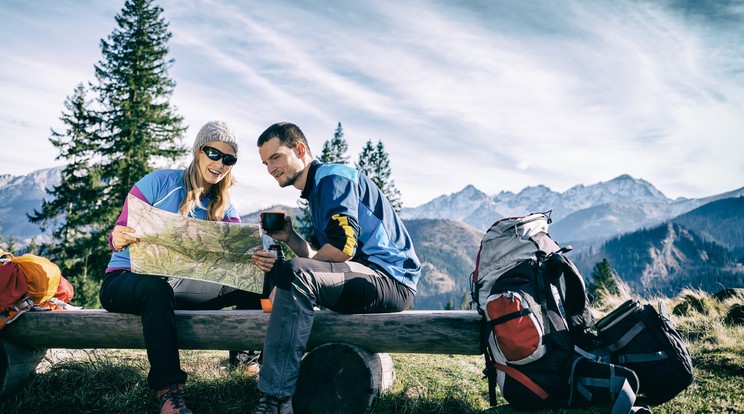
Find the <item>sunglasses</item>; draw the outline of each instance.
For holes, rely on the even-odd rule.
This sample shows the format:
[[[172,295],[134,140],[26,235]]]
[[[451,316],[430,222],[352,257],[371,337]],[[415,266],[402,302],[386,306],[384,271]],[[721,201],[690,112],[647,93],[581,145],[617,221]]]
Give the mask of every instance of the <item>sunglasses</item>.
[[[210,160],[217,161],[222,160],[222,163],[227,166],[231,166],[236,164],[238,159],[234,156],[229,154],[224,153],[219,150],[209,146],[202,146],[202,150]]]

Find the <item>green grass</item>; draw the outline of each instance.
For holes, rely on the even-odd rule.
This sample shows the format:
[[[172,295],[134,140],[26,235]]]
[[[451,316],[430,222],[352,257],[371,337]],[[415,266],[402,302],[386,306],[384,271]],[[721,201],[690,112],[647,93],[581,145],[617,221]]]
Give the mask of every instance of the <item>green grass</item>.
[[[0,401],[0,414],[62,413],[156,413],[158,407],[152,391],[146,387],[147,362],[144,351],[124,350],[96,350],[79,353],[52,363],[50,368],[34,376],[21,390]],[[673,318],[679,330],[687,340],[693,359],[696,377],[694,384],[670,402],[652,408],[654,413],[744,413],[744,327],[725,324],[723,320],[733,302],[718,302],[698,292],[687,292],[691,297],[683,295],[674,300],[665,300],[670,311],[681,305]],[[422,413],[462,414],[479,413],[516,413],[499,395],[497,407],[489,408],[487,382],[482,378],[483,356],[392,354],[396,370],[396,379],[391,389],[377,399],[371,409],[372,414],[395,413],[417,414]],[[182,365],[190,376],[187,386],[187,401],[190,408],[200,414],[218,413],[222,414],[250,412],[257,399],[256,378],[239,369],[227,369],[227,351],[182,351]],[[605,406],[587,410],[569,409],[551,412],[570,413],[607,413],[610,408]],[[550,411],[535,411],[539,414]]]

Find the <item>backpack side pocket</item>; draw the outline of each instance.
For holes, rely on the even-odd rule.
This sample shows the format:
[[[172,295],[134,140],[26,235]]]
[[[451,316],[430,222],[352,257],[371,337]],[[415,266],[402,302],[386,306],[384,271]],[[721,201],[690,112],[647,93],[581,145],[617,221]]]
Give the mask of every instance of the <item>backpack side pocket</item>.
[[[518,365],[524,365],[539,359],[545,354],[544,331],[539,313],[540,308],[528,294],[512,291],[493,293],[488,298],[486,307],[486,320],[490,329],[489,333],[488,342],[494,353],[494,358],[497,362]]]

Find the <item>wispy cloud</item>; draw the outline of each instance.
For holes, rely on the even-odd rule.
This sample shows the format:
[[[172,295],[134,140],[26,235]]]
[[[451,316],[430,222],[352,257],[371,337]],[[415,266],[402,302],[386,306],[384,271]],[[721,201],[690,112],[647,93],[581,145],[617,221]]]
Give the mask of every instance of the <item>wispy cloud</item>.
[[[744,133],[744,7],[741,2],[682,3],[633,1],[605,2],[425,2],[272,2],[249,6],[241,2],[162,0],[172,33],[171,54],[177,61],[170,73],[178,83],[173,100],[191,127],[186,142],[209,119],[224,119],[236,125],[242,141],[238,178],[247,185],[256,205],[275,201],[292,203],[297,194],[279,189],[262,168],[254,149],[255,139],[266,126],[281,119],[295,122],[305,130],[316,153],[341,120],[354,159],[367,139],[382,140],[391,156],[393,177],[409,207],[472,184],[489,194],[542,183],[560,192],[576,184],[590,184],[626,173],[648,180],[670,196],[700,197],[744,186],[744,163],[740,162],[741,138]],[[32,3],[10,0],[0,5],[1,36],[10,40],[0,47],[0,83],[3,89],[0,139],[26,134],[34,143],[44,139],[62,109],[61,103],[77,82],[92,78],[92,64],[101,57],[97,41],[111,31],[119,4],[91,2],[62,7],[51,1]],[[21,173],[52,164],[54,155],[48,148],[49,156],[20,161],[0,154],[5,172]],[[55,77],[43,77],[52,66]]]

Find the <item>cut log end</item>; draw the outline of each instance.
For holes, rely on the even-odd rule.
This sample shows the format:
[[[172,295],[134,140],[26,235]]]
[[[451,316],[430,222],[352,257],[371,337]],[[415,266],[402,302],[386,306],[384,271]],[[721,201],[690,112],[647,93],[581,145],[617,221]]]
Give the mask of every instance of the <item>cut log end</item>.
[[[293,400],[296,413],[362,413],[367,412],[376,396],[390,388],[394,382],[395,374],[392,359],[389,354],[371,353],[355,345],[344,343],[330,343],[315,348],[305,356],[302,362],[296,390]]]

